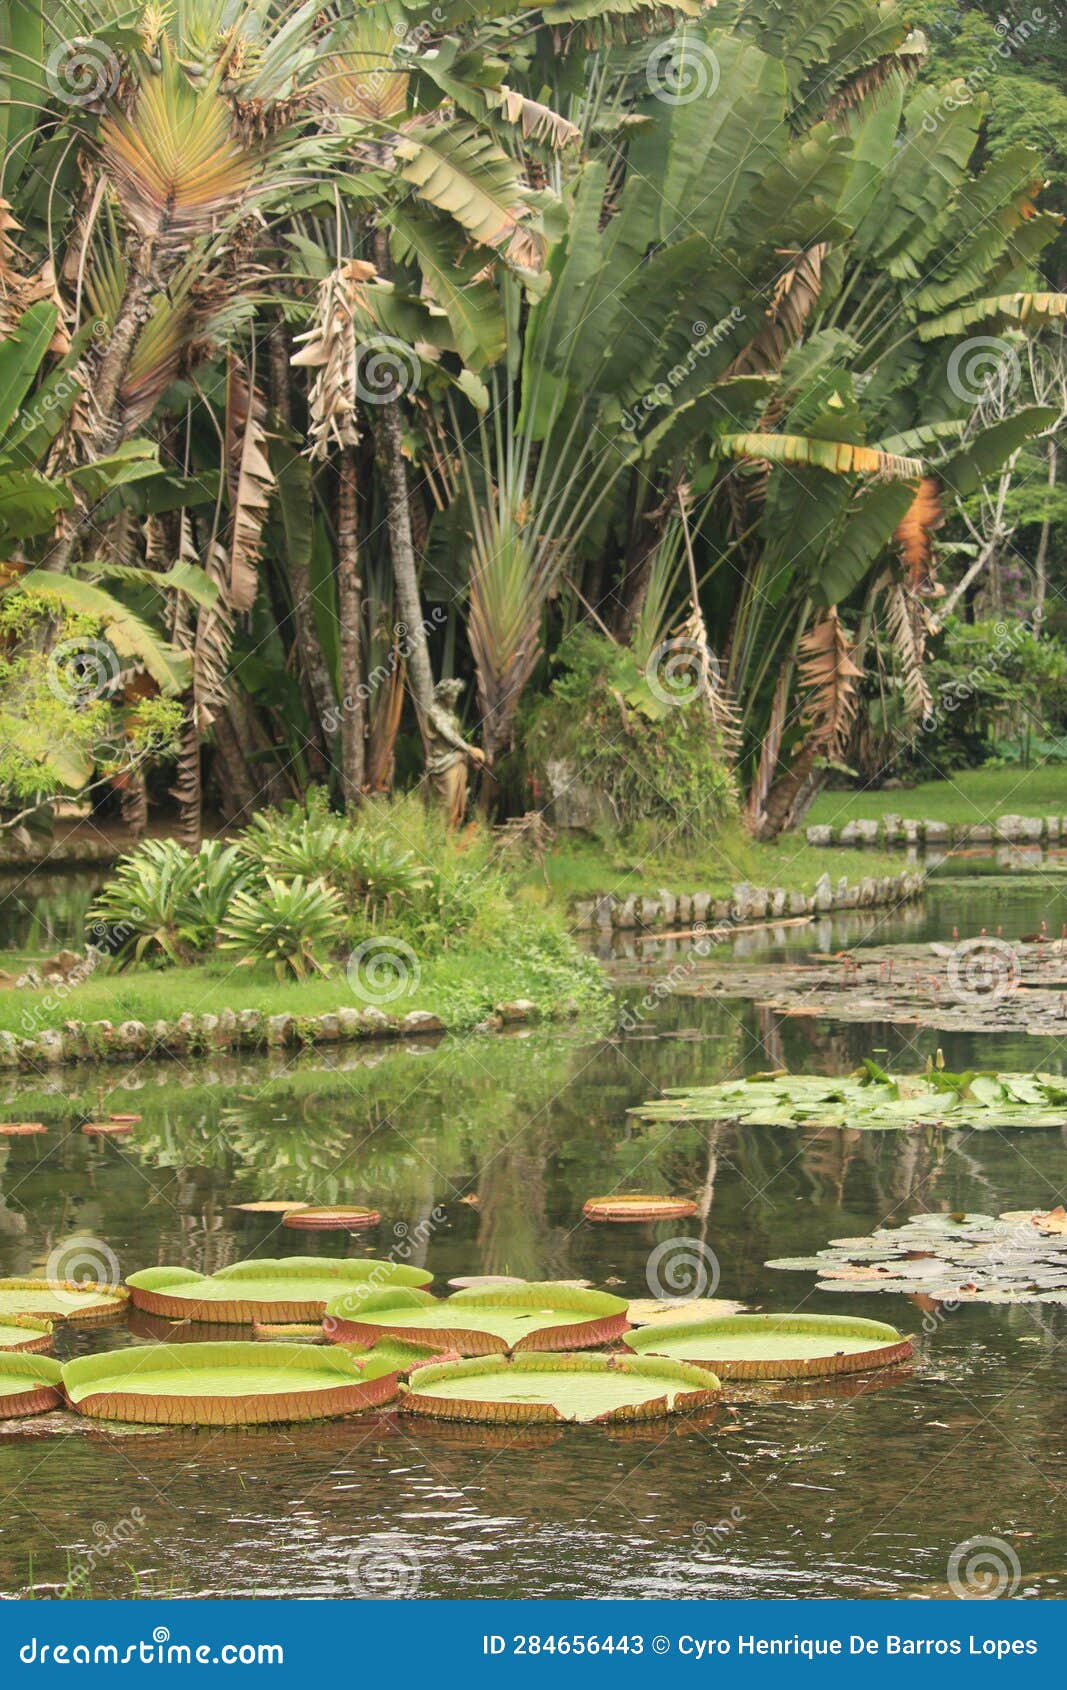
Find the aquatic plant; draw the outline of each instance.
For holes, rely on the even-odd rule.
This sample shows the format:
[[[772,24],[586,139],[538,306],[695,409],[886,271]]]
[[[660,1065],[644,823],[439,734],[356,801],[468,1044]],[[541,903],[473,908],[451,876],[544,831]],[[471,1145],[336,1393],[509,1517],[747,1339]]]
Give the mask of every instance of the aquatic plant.
[[[707,1406],[716,1400],[720,1383],[711,1372],[660,1358],[580,1353],[570,1354],[529,1354],[481,1356],[456,1362],[432,1363],[418,1369],[401,1396],[400,1408],[403,1413],[470,1421],[611,1423],[651,1419]]]
[[[786,1378],[842,1374],[886,1366],[909,1358],[912,1352],[911,1342],[891,1326],[869,1319],[802,1314],[742,1314],[731,1317],[663,1324],[625,1334],[624,1341],[636,1354],[661,1356],[710,1369],[722,1378]]]
[[[546,1283],[524,1284],[458,1291],[443,1301],[416,1290],[386,1290],[368,1297],[341,1295],[328,1305],[325,1326],[334,1341],[367,1346],[385,1336],[439,1345],[469,1356],[535,1350],[575,1349],[611,1341],[627,1330],[626,1301],[605,1293]]]

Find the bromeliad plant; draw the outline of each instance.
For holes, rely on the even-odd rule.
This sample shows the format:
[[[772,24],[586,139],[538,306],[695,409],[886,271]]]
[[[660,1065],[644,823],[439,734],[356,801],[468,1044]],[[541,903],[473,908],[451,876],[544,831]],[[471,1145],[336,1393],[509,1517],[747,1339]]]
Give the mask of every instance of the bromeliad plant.
[[[92,906],[87,917],[91,933],[118,966],[155,960],[182,964],[214,948],[221,921],[252,870],[240,849],[214,841],[206,842],[193,854],[175,840],[149,840],[123,860]]]
[[[241,961],[248,964],[260,958],[271,963],[279,980],[291,971],[299,980],[325,970],[316,952],[336,946],[345,930],[344,906],[339,894],[321,878],[306,881],[301,875],[285,882],[268,873],[261,884],[238,890],[219,929],[219,948],[242,952]]]

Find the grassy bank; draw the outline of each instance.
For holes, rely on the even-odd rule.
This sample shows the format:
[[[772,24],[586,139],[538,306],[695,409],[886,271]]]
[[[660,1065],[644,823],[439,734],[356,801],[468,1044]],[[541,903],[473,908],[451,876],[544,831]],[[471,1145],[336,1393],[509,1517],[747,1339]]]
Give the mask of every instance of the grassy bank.
[[[120,974],[97,973],[70,991],[17,989],[0,993],[0,1029],[20,1037],[62,1026],[68,1019],[124,1021],[174,1021],[183,1014],[217,1014],[224,1009],[257,1011],[264,1015],[317,1016],[345,1008],[376,1006],[395,1016],[418,1010],[436,1014],[452,1031],[473,1027],[501,1003],[520,998],[531,1000],[541,1015],[554,1014],[572,1002],[579,1011],[595,1012],[607,1002],[607,992],[598,963],[580,952],[562,930],[544,930],[517,954],[465,947],[409,958],[405,952],[377,995],[359,996],[342,970],[306,981],[279,981],[268,967],[247,968],[220,959],[176,969],[133,968]],[[396,997],[385,995],[400,981]]]
[[[811,893],[823,872],[857,881],[867,876],[896,875],[900,870],[899,857],[888,852],[836,849],[831,853],[808,846],[801,836],[791,835],[773,843],[756,843],[739,824],[733,824],[703,846],[674,853],[645,852],[632,842],[612,848],[596,842],[560,842],[545,859],[545,874],[554,897],[565,906],[573,900],[603,893],[652,895],[661,890],[677,893],[707,892],[716,897],[726,897],[739,882]],[[541,870],[536,866],[530,870],[530,880],[543,880]]]
[[[916,819],[930,819],[949,823],[980,824],[1006,814],[1026,815],[1067,814],[1067,767],[1043,766],[1028,770],[1009,768],[965,770],[948,779],[933,781],[902,789],[822,792],[806,817],[806,825],[827,825],[839,827],[852,820],[877,819],[888,813]]]

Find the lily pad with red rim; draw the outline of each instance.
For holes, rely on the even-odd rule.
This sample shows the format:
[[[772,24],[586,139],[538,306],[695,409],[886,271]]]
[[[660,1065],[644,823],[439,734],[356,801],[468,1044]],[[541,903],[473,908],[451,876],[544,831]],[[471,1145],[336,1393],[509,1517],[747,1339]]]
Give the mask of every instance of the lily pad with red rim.
[[[50,1351],[53,1345],[53,1325],[51,1321],[27,1315],[13,1315],[0,1320],[0,1352],[39,1353]]]
[[[63,1397],[60,1385],[62,1369],[58,1362],[48,1356],[7,1351],[0,1354],[0,1418],[13,1418],[46,1412],[62,1405]]]
[[[109,1321],[124,1314],[129,1295],[123,1287],[54,1279],[10,1278],[0,1280],[0,1321],[19,1314],[51,1320],[60,1320],[79,1325]]]
[[[660,1358],[578,1352],[571,1354],[528,1354],[483,1356],[456,1362],[429,1365],[415,1372],[399,1402],[401,1413],[467,1421],[611,1423],[652,1419],[704,1407],[716,1401],[718,1382],[708,1371]]]
[[[689,1199],[669,1196],[640,1194],[624,1194],[589,1198],[583,1205],[583,1213],[587,1219],[610,1222],[644,1222],[688,1218],[697,1213],[697,1203]]]
[[[127,1136],[133,1134],[134,1126],[132,1121],[110,1121],[104,1122],[88,1122],[82,1125],[82,1133],[88,1136],[106,1138]]]
[[[390,1402],[398,1392],[397,1371],[381,1358],[357,1358],[339,1347],[233,1342],[148,1346],[77,1358],[62,1369],[63,1386],[72,1409],[95,1418],[149,1424],[236,1426],[334,1418]]]
[[[134,1307],[173,1319],[246,1324],[258,1321],[274,1324],[298,1324],[322,1319],[328,1303],[346,1291],[423,1286],[433,1278],[429,1272],[408,1265],[365,1259],[337,1260],[293,1256],[279,1259],[257,1259],[234,1264],[207,1276],[179,1267],[155,1267],[131,1275],[127,1281]]]
[[[277,1214],[282,1215],[294,1213],[305,1206],[296,1201],[278,1200],[263,1200],[239,1203],[228,1205],[229,1209],[233,1211],[251,1214]]]
[[[475,1356],[530,1350],[581,1349],[615,1340],[627,1330],[626,1301],[608,1294],[549,1284],[525,1284],[458,1291],[443,1301],[416,1290],[385,1291],[363,1298],[357,1289],[354,1295],[342,1295],[328,1305],[324,1326],[332,1340],[364,1347],[387,1335]]]
[[[708,1320],[656,1326],[627,1334],[624,1342],[638,1354],[662,1356],[706,1368],[723,1378],[764,1379],[816,1377],[863,1371],[899,1363],[912,1355],[912,1343],[892,1326],[869,1319],[802,1314],[743,1314]]]
[[[299,1205],[283,1214],[283,1224],[290,1228],[308,1230],[343,1230],[352,1231],[368,1229],[377,1226],[381,1219],[380,1212],[368,1207],[353,1205],[338,1205],[315,1207]]]
[[[0,1124],[0,1136],[9,1137],[35,1136],[46,1133],[48,1129],[43,1123],[35,1122],[9,1122]]]

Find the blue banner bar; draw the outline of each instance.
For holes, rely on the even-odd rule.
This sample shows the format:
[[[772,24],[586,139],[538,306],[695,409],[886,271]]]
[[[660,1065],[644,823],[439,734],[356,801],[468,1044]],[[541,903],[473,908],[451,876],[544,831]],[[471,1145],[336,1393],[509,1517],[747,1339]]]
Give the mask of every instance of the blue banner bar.
[[[400,1684],[408,1673],[431,1670],[465,1686],[504,1686],[519,1678],[533,1682],[699,1684],[710,1674],[728,1674],[746,1686],[856,1684],[935,1685],[957,1667],[972,1685],[1022,1686],[1061,1677],[1065,1634],[1063,1605],[1056,1601],[691,1601],[248,1601],[124,1601],[0,1603],[0,1682],[6,1685],[107,1678],[114,1685],[150,1676],[156,1684],[197,1677],[306,1687],[329,1671],[344,1685],[377,1672]]]

